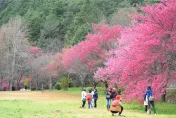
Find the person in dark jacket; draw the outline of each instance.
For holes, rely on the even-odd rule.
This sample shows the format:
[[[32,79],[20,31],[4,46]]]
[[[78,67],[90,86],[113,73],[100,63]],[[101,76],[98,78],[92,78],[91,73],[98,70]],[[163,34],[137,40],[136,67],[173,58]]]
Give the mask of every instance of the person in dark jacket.
[[[113,100],[111,101],[115,100],[116,96],[118,95],[116,91],[116,88],[113,88],[112,91],[110,98]]]
[[[97,89],[94,89],[94,93],[93,97],[94,101],[94,108],[96,108],[97,107],[97,103],[98,95]]]

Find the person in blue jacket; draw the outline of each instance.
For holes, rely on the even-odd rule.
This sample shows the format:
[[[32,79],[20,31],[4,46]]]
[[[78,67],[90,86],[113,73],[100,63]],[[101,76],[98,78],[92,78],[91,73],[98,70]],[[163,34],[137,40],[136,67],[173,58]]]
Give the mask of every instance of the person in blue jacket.
[[[98,107],[97,106],[97,104],[98,94],[97,89],[94,89],[93,100],[94,98],[94,108]]]
[[[148,101],[147,113],[149,116],[150,112],[150,106],[151,104],[154,110],[154,114],[156,115],[156,111],[154,103],[154,98],[152,92],[152,90],[150,86],[148,86],[145,94],[146,98],[147,102]]]

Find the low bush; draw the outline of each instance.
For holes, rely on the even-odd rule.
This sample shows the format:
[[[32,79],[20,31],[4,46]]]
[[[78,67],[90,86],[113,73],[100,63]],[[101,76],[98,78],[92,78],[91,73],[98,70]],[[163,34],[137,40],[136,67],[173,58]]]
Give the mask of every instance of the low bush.
[[[61,90],[61,86],[60,83],[56,83],[55,89],[57,90]]]

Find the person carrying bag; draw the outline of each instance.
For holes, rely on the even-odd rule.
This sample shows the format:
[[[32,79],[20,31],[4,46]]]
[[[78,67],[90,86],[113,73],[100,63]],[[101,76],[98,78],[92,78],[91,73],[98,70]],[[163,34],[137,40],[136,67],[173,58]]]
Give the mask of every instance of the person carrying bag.
[[[150,106],[151,104],[154,110],[154,114],[156,115],[156,111],[154,102],[154,98],[151,87],[149,86],[148,86],[145,94],[148,102],[147,109],[147,115],[150,115],[151,113]]]

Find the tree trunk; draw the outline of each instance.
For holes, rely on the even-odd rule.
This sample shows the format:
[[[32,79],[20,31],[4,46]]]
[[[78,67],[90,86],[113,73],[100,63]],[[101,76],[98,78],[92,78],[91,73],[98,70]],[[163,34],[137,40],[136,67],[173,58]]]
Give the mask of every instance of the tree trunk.
[[[42,85],[42,94],[44,90],[43,84]]]
[[[22,78],[22,74],[21,73],[18,81],[17,79],[17,84],[16,88],[19,89],[19,86]]]
[[[12,85],[13,87],[12,82],[11,80],[10,85],[10,89],[9,87],[10,91],[12,91]]]
[[[13,84],[12,86],[14,78],[14,73],[15,61],[16,49],[14,49],[14,52],[12,60],[12,67],[11,78],[10,91],[12,91],[12,88]],[[13,46],[15,46],[14,44]]]
[[[98,82],[93,81],[93,86],[95,90],[98,84]]]
[[[86,77],[80,76],[81,77],[82,89],[82,91],[85,86],[84,78]]]
[[[52,78],[50,78],[49,83],[49,88],[51,91],[52,87]]]
[[[108,84],[109,83],[105,82],[105,88],[108,88]]]
[[[31,87],[31,81],[33,80],[30,80],[30,90],[32,90]]]
[[[11,86],[11,90],[12,88],[12,84],[11,83],[13,82],[9,81],[9,91]]]
[[[3,76],[1,72],[1,79],[0,77],[1,81],[0,84],[0,88],[3,90],[2,86],[3,82]]]

